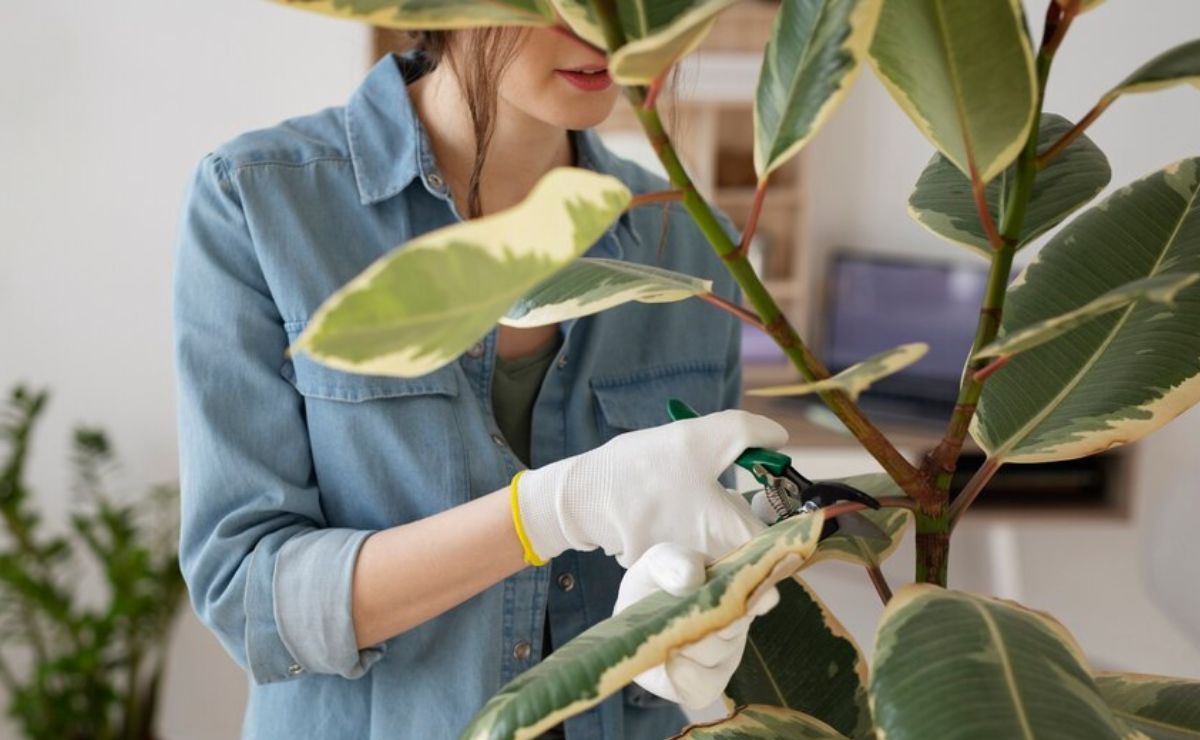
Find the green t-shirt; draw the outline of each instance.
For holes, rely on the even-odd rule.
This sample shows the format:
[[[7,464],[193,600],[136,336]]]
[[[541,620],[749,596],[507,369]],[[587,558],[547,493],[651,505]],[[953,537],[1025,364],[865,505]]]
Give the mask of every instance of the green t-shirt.
[[[531,441],[531,425],[532,409],[546,371],[556,355],[561,344],[561,330],[546,343],[528,355],[504,361],[497,354],[492,386],[492,404],[497,424],[514,453],[528,466]]]

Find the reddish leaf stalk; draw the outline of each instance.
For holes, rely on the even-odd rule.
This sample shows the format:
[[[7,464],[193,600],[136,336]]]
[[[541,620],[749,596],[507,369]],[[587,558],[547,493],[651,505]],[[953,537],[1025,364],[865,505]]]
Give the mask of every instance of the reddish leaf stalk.
[[[697,297],[730,313],[737,317],[749,325],[761,330],[765,333],[766,329],[759,319],[757,315],[745,308],[729,301],[711,292],[698,294]]]

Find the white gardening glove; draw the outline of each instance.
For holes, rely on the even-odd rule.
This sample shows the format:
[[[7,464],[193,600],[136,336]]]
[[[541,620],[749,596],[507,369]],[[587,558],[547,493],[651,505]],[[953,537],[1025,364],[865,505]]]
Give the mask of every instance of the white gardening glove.
[[[618,435],[594,450],[519,474],[512,500],[518,533],[535,556],[530,562],[547,561],[567,549],[586,550],[601,548],[628,569],[651,545],[670,541],[715,559],[738,546],[764,527],[743,499],[720,484],[717,477],[749,447],[780,448],[788,441],[787,429],[767,417],[740,410],[727,410]]]
[[[635,676],[635,682],[651,693],[694,709],[704,708],[720,697],[741,661],[751,623],[754,618],[765,613],[779,603],[778,589],[772,586],[753,599],[745,615],[724,628],[701,639],[672,651],[666,662]],[[705,558],[703,554],[671,543],[662,543],[651,548],[628,570],[621,582],[614,610],[615,615],[651,593],[661,589],[675,596],[684,596],[698,589],[705,581]]]

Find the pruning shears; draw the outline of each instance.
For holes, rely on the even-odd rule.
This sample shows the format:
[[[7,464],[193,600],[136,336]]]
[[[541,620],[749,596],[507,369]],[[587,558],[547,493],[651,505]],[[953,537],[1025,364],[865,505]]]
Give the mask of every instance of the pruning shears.
[[[755,447],[745,450],[735,461],[737,465],[749,471],[764,488],[766,500],[781,520],[798,514],[810,512],[843,501],[855,501],[873,509],[881,508],[879,501],[861,490],[837,481],[811,481],[792,466],[790,456],[778,451]],[[837,532],[853,536],[875,539],[888,539],[888,535],[870,520],[854,511],[824,522],[821,540]],[[673,398],[667,401],[668,414],[672,420],[694,418],[699,415],[682,400]]]

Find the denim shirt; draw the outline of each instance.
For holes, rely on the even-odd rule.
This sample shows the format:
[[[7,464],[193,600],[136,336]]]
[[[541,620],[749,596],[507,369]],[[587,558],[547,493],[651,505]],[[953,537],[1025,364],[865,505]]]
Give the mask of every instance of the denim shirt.
[[[173,337],[176,366],[181,489],[181,566],[195,613],[251,678],[243,738],[452,738],[499,688],[539,661],[547,613],[555,649],[610,615],[623,569],[600,551],[566,552],[546,567],[526,568],[439,616],[366,649],[357,649],[351,614],[351,580],[357,551],[369,534],[441,512],[506,486],[522,465],[499,432],[489,400],[497,337],[495,328],[453,362],[420,378],[350,374],[283,353],[324,299],[378,258],[420,233],[461,221],[405,87],[422,63],[413,53],[381,57],[345,106],[330,107],[242,134],[206,153],[195,169],[182,201],[173,280]],[[564,340],[541,385],[532,413],[531,468],[591,450],[618,433],[668,422],[664,401],[679,396],[704,413],[737,406],[741,397],[740,326],[735,318],[696,298],[672,304],[629,304],[562,324]],[[706,240],[678,203],[668,205],[666,240],[660,245],[662,205],[627,210],[585,255],[653,264],[715,280],[715,293],[735,302],[741,295]],[[675,733],[685,721],[678,707],[631,686],[565,724],[570,739],[660,738]],[[610,152],[592,129],[572,131],[579,166],[617,176],[636,194],[670,188],[664,179]],[[738,233],[724,212],[719,221],[735,241]]]

